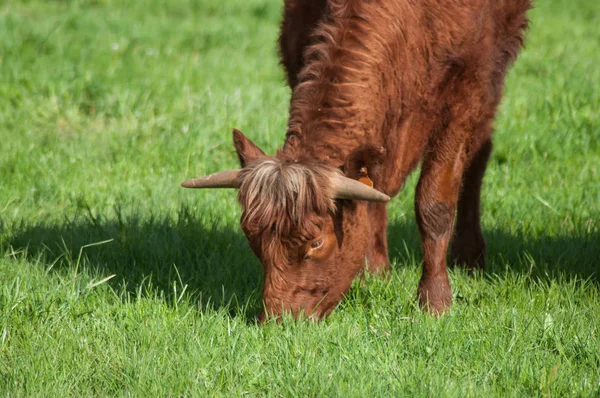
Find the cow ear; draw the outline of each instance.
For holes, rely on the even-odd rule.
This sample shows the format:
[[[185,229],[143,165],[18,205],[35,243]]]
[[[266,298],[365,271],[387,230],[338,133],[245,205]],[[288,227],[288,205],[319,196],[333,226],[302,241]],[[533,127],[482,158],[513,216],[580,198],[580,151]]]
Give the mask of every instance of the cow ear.
[[[259,148],[251,141],[240,131],[236,129],[233,129],[233,141],[240,163],[242,168],[246,166],[249,162],[266,156],[264,152]]]
[[[382,181],[382,166],[385,155],[385,149],[382,147],[378,147],[370,145],[363,145],[352,152],[345,161],[343,168],[344,173],[346,177],[359,180],[368,184],[366,181],[370,180],[376,189],[378,188]]]

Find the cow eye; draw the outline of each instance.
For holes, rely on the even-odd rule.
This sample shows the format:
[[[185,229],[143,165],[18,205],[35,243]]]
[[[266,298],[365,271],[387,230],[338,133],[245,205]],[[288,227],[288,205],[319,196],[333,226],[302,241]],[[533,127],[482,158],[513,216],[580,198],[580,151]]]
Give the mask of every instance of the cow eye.
[[[316,249],[320,248],[323,244],[323,239],[320,239],[311,243],[311,247],[312,249]]]

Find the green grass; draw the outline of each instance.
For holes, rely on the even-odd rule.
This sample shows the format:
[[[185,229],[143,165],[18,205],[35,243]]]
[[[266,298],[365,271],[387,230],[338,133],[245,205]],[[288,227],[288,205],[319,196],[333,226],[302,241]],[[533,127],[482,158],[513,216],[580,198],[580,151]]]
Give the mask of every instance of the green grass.
[[[219,395],[348,396],[600,396],[600,10],[594,1],[543,0],[532,13],[526,48],[510,74],[496,126],[495,147],[484,184],[483,225],[488,241],[488,272],[472,278],[460,270],[451,271],[454,296],[453,311],[437,320],[418,310],[415,298],[421,258],[412,206],[416,175],[390,206],[391,281],[370,278],[356,283],[338,309],[324,322],[291,321],[258,327],[253,320],[260,306],[261,270],[238,226],[240,211],[232,190],[185,191],[178,186],[183,179],[237,165],[230,137],[231,127],[239,127],[269,153],[283,143],[289,94],[276,58],[276,43],[281,2],[273,0],[223,1],[5,0],[0,7],[0,394],[4,396],[126,395],[141,396]]]

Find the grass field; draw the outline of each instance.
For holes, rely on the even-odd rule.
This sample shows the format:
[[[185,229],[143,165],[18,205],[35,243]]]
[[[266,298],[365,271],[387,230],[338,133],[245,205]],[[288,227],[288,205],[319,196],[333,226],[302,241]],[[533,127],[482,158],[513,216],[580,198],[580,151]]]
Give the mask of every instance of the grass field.
[[[526,48],[509,76],[505,97],[496,124],[495,147],[483,189],[483,228],[488,241],[488,271],[474,278],[459,270],[451,271],[455,305],[450,313],[437,320],[418,310],[415,298],[421,258],[412,206],[416,176],[412,176],[405,190],[391,202],[390,252],[394,270],[390,282],[371,277],[356,283],[338,309],[324,322],[291,321],[258,327],[253,320],[260,307],[261,266],[253,256],[238,225],[240,213],[233,190],[185,191],[178,186],[185,178],[237,166],[231,142],[231,127],[238,127],[270,153],[283,143],[289,95],[275,52],[281,2],[277,0],[131,0],[3,0],[0,11],[0,396],[204,396],[208,395],[339,396],[600,396],[600,8],[594,0],[540,0],[532,13]]]

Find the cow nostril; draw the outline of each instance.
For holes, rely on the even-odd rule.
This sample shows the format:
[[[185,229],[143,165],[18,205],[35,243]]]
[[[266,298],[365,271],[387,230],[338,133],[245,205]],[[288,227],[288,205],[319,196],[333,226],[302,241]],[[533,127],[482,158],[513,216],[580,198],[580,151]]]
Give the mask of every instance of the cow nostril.
[[[300,289],[309,295],[312,296],[322,295],[326,295],[329,291],[329,289],[328,288],[324,288],[315,287],[307,289],[307,288]]]

